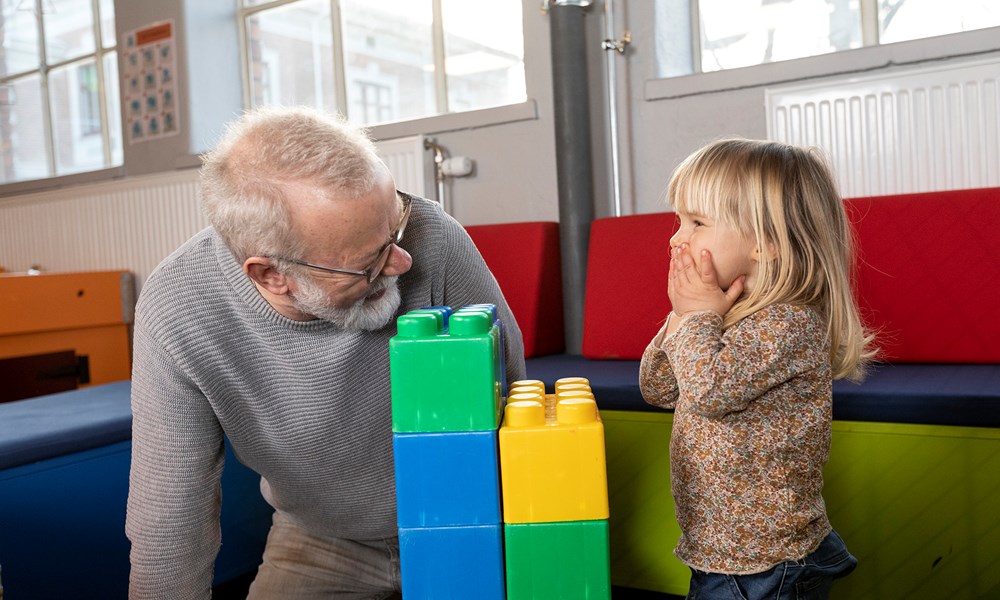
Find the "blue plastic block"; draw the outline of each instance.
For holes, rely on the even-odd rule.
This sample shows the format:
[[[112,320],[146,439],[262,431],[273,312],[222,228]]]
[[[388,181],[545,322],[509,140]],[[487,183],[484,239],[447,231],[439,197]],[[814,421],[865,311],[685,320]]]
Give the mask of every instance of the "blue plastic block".
[[[480,600],[503,600],[505,595],[502,528],[500,524],[483,526],[399,529],[400,553],[403,597],[407,600],[466,600],[473,598]]]
[[[452,308],[448,306],[428,306],[408,312],[408,314],[428,313],[435,314],[439,319],[439,329],[443,330],[447,330],[449,323],[448,321],[450,316],[453,312]]]
[[[402,528],[500,524],[501,520],[498,461],[497,431],[473,432],[393,434],[396,484],[398,525]]]

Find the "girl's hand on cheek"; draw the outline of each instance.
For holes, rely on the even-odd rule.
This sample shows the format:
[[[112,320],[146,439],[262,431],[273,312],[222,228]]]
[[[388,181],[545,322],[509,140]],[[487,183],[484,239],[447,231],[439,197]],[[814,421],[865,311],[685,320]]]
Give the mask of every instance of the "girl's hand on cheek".
[[[679,316],[692,312],[708,310],[724,316],[743,292],[745,276],[741,276],[734,281],[727,291],[723,291],[718,283],[717,274],[709,251],[703,250],[697,262],[693,256],[689,247],[686,243],[672,250],[668,280],[668,294],[675,314]]]

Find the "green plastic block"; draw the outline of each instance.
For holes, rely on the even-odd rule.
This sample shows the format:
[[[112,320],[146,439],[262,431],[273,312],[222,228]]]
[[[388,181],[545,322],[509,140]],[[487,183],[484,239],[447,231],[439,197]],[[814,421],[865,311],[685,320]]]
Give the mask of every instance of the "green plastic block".
[[[541,600],[576,599],[610,599],[609,551],[608,520],[545,523],[505,524],[505,551],[507,596],[508,600],[536,599]]]
[[[488,312],[480,310],[458,310],[448,318],[448,328],[442,328],[442,315],[432,310],[416,310],[397,318],[397,335],[390,340],[390,375],[391,379],[393,433],[421,433],[496,430],[499,426],[503,397],[498,373],[499,329]]]

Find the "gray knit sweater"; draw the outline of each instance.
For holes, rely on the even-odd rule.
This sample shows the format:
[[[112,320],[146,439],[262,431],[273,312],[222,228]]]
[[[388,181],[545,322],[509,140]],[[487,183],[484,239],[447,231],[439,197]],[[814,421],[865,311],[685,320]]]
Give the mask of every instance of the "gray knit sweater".
[[[133,447],[126,531],[132,543],[131,598],[209,598],[214,562],[220,543],[220,481],[224,458],[223,434],[229,437],[239,460],[262,475],[264,498],[314,534],[359,539],[387,538],[396,534],[395,497],[391,429],[388,341],[395,333],[395,322],[378,332],[346,331],[325,321],[296,322],[280,315],[265,301],[211,227],[189,240],[156,269],[142,288],[136,311],[132,391]],[[399,278],[403,298],[400,313],[428,305],[497,304],[505,328],[507,380],[524,379],[522,336],[496,283],[464,229],[434,203],[417,198],[402,245],[413,257],[413,269]]]

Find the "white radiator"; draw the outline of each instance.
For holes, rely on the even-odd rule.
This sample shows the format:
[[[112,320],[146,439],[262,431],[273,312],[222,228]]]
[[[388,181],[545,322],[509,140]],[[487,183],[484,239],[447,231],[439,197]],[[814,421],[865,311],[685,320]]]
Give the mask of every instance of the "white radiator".
[[[36,265],[49,272],[74,272],[94,270],[128,270],[135,274],[137,291],[157,264],[191,236],[209,223],[202,213],[198,199],[198,171],[193,169],[161,175],[77,186],[60,190],[36,193],[0,200],[0,263],[7,271],[22,272]]]
[[[150,176],[130,178],[0,199],[0,266],[11,272],[23,272],[36,265],[49,272],[75,272],[93,270],[127,270],[134,273],[138,291],[152,270],[167,256],[190,237],[208,225],[198,199],[198,169],[191,169]],[[421,136],[378,143],[379,152],[395,177],[397,188],[425,196],[425,152]]]
[[[851,197],[996,186],[1000,185],[1000,61],[994,58],[961,64],[911,70],[802,85],[781,86],[766,90],[767,129],[769,138],[794,144],[821,146],[829,155],[844,197]]]
[[[428,152],[424,147],[424,137],[419,135],[410,137],[393,139],[377,142],[376,146],[379,154],[393,176],[397,189],[423,197],[428,197],[425,182],[427,178],[427,160]]]

